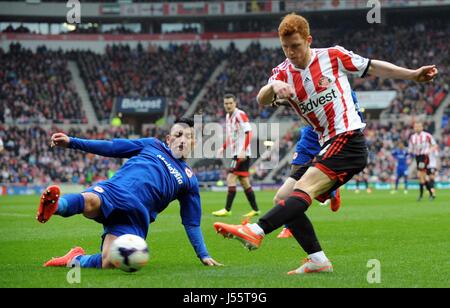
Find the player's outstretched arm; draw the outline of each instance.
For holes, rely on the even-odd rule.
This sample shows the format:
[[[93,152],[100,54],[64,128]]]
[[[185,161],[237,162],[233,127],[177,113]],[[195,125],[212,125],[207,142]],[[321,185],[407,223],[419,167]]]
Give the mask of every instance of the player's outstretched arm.
[[[151,142],[151,138],[131,140],[125,139],[115,139],[111,141],[105,140],[90,140],[77,138],[68,136],[63,133],[54,133],[51,138],[51,147],[57,146],[60,147],[76,149],[86,152],[108,157],[129,158],[137,154],[145,147],[146,143]]]
[[[389,78],[411,80],[418,82],[429,82],[433,80],[436,76],[438,74],[438,70],[435,65],[423,66],[417,69],[413,70],[397,66],[391,63],[385,61],[377,60],[372,60],[367,74],[383,78]]]

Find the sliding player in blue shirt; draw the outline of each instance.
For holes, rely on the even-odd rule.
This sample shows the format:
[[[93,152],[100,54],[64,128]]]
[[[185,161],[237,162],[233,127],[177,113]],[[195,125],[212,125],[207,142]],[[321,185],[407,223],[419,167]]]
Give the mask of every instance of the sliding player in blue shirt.
[[[76,258],[82,267],[99,268],[112,268],[113,266],[109,261],[109,247],[116,238],[124,234],[133,234],[146,239],[149,225],[174,199],[179,199],[181,220],[190,241],[198,257],[204,265],[213,266],[222,265],[209,256],[200,227],[201,215],[201,207],[198,183],[196,177],[185,161],[194,145],[193,120],[181,119],[174,124],[166,138],[167,145],[154,138],[147,138],[131,140],[123,139],[115,139],[111,141],[99,140],[87,140],[69,137],[62,133],[55,133],[51,139],[52,145],[74,149],[109,157],[130,158],[111,179],[101,182],[79,194],[69,194],[60,197],[60,190],[58,186],[50,186],[43,192],[36,219],[42,223],[47,222],[53,214],[65,217],[81,214],[104,225],[104,233],[102,237],[101,254],[87,255],[81,247],[76,247],[64,256],[50,260],[43,266],[66,266]]]

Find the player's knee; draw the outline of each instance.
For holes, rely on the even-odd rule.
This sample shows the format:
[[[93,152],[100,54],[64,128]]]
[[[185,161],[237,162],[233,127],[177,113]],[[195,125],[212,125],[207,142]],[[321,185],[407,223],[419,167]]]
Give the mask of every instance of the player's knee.
[[[236,179],[235,177],[231,177],[231,176],[227,178],[227,182],[228,186],[236,186]]]
[[[247,189],[251,187],[249,179],[247,177],[245,178],[241,178],[239,179],[240,183],[244,189]]]
[[[85,206],[83,214],[88,218],[95,218],[99,216],[100,212],[100,205],[101,203],[99,197],[94,194],[92,194],[86,193],[88,194],[83,194],[83,195],[85,202]]]
[[[277,205],[282,199],[278,196],[278,193],[273,199],[273,205]]]

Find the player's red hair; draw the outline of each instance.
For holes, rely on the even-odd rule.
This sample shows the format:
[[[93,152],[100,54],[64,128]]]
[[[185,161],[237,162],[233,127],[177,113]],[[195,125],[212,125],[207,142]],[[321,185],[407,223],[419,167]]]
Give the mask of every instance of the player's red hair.
[[[292,13],[285,16],[281,22],[278,29],[278,33],[280,37],[284,37],[289,36],[298,32],[302,38],[306,39],[310,34],[310,30],[308,21],[302,16],[295,14],[297,13]]]

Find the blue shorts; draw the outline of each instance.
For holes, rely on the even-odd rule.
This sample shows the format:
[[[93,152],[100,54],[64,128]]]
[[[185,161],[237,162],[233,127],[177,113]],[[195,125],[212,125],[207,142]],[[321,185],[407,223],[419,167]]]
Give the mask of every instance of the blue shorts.
[[[110,191],[106,191],[103,187],[96,185],[90,187],[84,191],[96,194],[100,198],[101,202],[102,217],[96,219],[96,221],[103,224],[104,230],[102,237],[103,239],[108,234],[119,236],[126,234],[131,234],[139,236],[145,239],[147,237],[150,220],[148,212],[144,206],[143,206],[131,196],[114,193]]]
[[[293,159],[291,163],[291,165],[303,165],[309,162],[316,156],[303,150],[300,151],[296,152],[294,152]]]
[[[408,174],[407,169],[397,169],[397,178],[402,177],[406,177]]]

